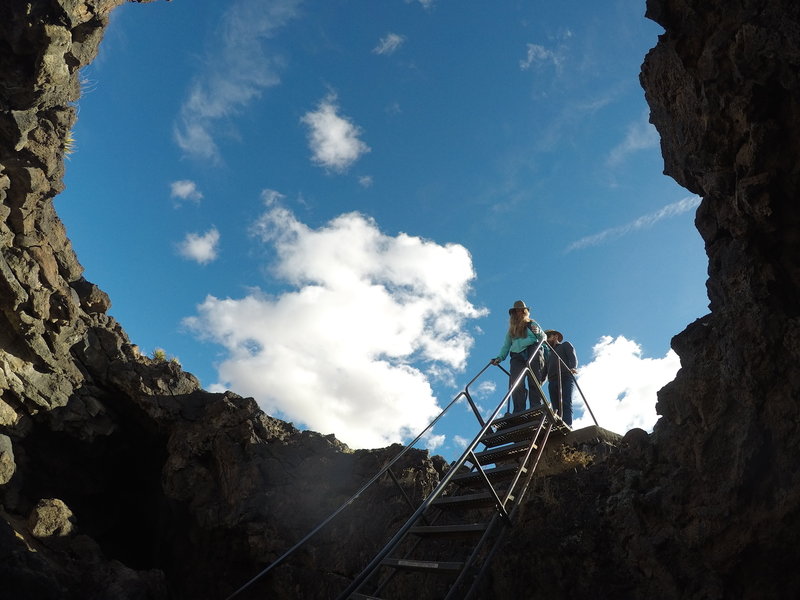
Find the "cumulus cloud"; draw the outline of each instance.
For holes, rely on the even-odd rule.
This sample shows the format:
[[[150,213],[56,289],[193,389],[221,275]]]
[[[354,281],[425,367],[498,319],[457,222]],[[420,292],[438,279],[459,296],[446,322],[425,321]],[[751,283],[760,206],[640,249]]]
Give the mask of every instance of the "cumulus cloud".
[[[373,184],[373,177],[368,175],[364,176],[362,176],[358,178],[359,183],[362,187],[367,188],[371,187]]]
[[[321,101],[316,110],[306,113],[301,120],[309,129],[308,136],[309,144],[314,162],[328,169],[340,172],[344,171],[364,154],[372,150],[358,137],[362,131],[348,119],[337,114],[338,108],[335,95],[330,95]]]
[[[614,166],[621,163],[631,154],[645,149],[657,147],[659,140],[659,136],[654,126],[649,122],[647,112],[643,117],[628,126],[625,137],[621,142],[610,151],[606,162],[608,166]]]
[[[193,260],[201,264],[207,264],[217,258],[217,249],[220,237],[218,230],[213,227],[204,234],[192,233],[187,234],[183,241],[178,244],[178,251],[180,255],[188,259]]]
[[[661,358],[647,358],[642,356],[642,347],[634,341],[621,336],[614,338],[604,335],[593,348],[592,361],[579,369],[578,382],[600,426],[612,431],[623,434],[636,427],[651,431],[658,417],[655,410],[658,390],[673,380],[680,366],[679,357],[671,349]],[[581,417],[574,420],[573,425],[575,429],[595,424],[586,410]],[[573,409],[583,410],[583,404],[576,390],[573,402]]]
[[[281,61],[277,56],[268,56],[264,47],[264,41],[271,38],[296,15],[300,0],[235,0],[223,15],[217,39],[213,42],[214,54],[206,59],[204,70],[195,78],[181,107],[174,128],[174,139],[184,153],[195,158],[218,163],[221,159],[216,137],[225,128],[219,123],[240,112],[267,88],[278,84]]]
[[[394,33],[389,33],[380,39],[377,46],[373,50],[374,53],[381,55],[394,53],[406,40],[405,36]]]
[[[701,199],[695,195],[670,204],[655,212],[638,218],[631,222],[624,225],[607,229],[600,232],[580,239],[570,244],[565,251],[567,252],[597,245],[607,240],[621,237],[633,231],[649,227],[664,219],[679,215],[694,209],[700,204]]]
[[[203,194],[199,191],[195,182],[190,180],[179,180],[171,183],[170,186],[171,191],[170,196],[174,199],[176,199],[176,205],[181,203],[183,201],[191,201],[197,203],[203,198]]]
[[[431,372],[443,369],[462,371],[473,340],[467,328],[469,320],[485,315],[486,310],[473,306],[467,297],[475,275],[468,250],[457,244],[441,244],[403,233],[393,236],[382,232],[375,221],[359,213],[342,214],[316,230],[309,227],[278,203],[271,203],[253,227],[253,235],[276,255],[271,272],[289,286],[284,293],[271,297],[257,290],[240,299],[208,297],[185,323],[199,335],[222,345],[227,355],[218,366],[219,382],[214,389],[227,388],[256,399],[264,411],[337,437],[353,447],[379,447],[417,435],[440,410],[431,388]]]

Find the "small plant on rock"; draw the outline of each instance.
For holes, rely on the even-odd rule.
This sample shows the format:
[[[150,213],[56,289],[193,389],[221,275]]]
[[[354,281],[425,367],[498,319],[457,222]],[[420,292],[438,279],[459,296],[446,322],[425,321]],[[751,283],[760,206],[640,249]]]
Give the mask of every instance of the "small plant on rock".
[[[64,155],[68,158],[73,154],[76,149],[76,145],[74,135],[72,130],[69,130],[66,134],[64,140]]]

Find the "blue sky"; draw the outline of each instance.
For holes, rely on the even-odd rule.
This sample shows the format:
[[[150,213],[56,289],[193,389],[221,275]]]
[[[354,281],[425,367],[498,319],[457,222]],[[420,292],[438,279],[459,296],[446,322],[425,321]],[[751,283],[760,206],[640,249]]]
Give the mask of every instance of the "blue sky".
[[[67,161],[66,190],[55,201],[88,277],[111,295],[113,314],[145,354],[162,347],[211,390],[229,389],[256,398],[268,413],[326,434],[331,432],[354,448],[381,446],[417,431],[499,350],[507,324],[507,309],[516,299],[526,300],[542,327],[560,329],[575,346],[582,366],[579,380],[601,425],[617,431],[655,424],[655,391],[675,376],[679,361],[669,350],[669,338],[707,311],[705,253],[692,221],[699,200],[662,174],[663,163],[638,78],[641,62],[661,30],[643,17],[644,1],[589,3],[411,1],[179,0],[116,8],[96,62],[83,70],[75,151]],[[475,427],[464,409],[430,439],[438,452],[452,454]],[[480,384],[482,408],[496,403],[505,384],[499,373]],[[586,423],[578,404],[576,426]]]

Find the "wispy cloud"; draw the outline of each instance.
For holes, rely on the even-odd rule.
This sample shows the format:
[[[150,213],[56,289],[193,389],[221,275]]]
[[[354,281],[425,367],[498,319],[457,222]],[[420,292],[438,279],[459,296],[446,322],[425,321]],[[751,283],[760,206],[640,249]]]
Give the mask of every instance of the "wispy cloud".
[[[306,113],[300,120],[309,127],[308,139],[313,161],[323,167],[340,172],[344,171],[364,154],[371,151],[368,145],[358,138],[362,133],[359,127],[355,125],[347,118],[337,114],[339,109],[336,103],[336,96],[332,94],[321,101],[316,110]]]
[[[394,33],[389,33],[380,39],[378,45],[373,50],[374,53],[382,55],[394,53],[406,40],[405,36]]]
[[[631,232],[649,227],[664,219],[682,214],[694,209],[700,204],[701,199],[696,196],[691,196],[666,206],[656,212],[640,217],[633,221],[624,225],[607,229],[596,234],[582,238],[568,245],[565,252],[569,252],[597,245],[608,240],[621,237]]]
[[[187,234],[183,241],[178,244],[178,251],[180,255],[190,260],[194,260],[200,264],[206,264],[213,261],[217,258],[220,235],[217,229],[213,227],[204,234],[192,233]]]
[[[372,186],[374,182],[373,181],[373,177],[368,175],[364,175],[366,176],[360,176],[358,179],[359,184],[364,188],[368,188]]]
[[[658,417],[655,408],[658,390],[673,380],[680,366],[680,358],[671,349],[661,358],[644,358],[641,346],[634,341],[621,336],[616,337],[604,336],[593,348],[592,361],[579,369],[578,382],[600,426],[621,434],[637,427],[651,431]],[[572,423],[575,429],[595,424],[576,391],[573,401],[573,409],[583,414]]]
[[[253,233],[277,258],[271,271],[291,287],[276,297],[256,291],[240,299],[208,297],[186,323],[199,335],[223,345],[227,356],[218,365],[219,383],[211,389],[229,389],[256,398],[263,410],[324,433],[332,432],[352,447],[379,447],[418,434],[440,410],[430,385],[431,371],[439,369],[463,370],[473,340],[466,325],[487,312],[474,306],[467,297],[475,274],[468,250],[457,244],[441,244],[402,233],[394,236],[383,233],[372,219],[358,213],[343,214],[317,229],[310,228],[279,203],[272,203],[254,225]]]
[[[239,113],[266,89],[279,83],[278,73],[281,63],[280,58],[268,56],[264,48],[264,41],[271,38],[296,15],[301,0],[236,0],[224,14],[217,38],[213,43],[214,55],[206,60],[205,68],[195,79],[179,112],[174,128],[174,139],[186,155],[216,163],[222,161],[216,138],[222,129],[220,122]]]
[[[527,43],[527,49],[526,58],[519,61],[520,69],[528,71],[531,67],[540,65],[544,63],[552,63],[557,69],[561,67],[562,61],[561,56],[554,51],[537,44]]]
[[[620,143],[611,150],[605,163],[609,166],[615,166],[621,163],[631,154],[641,150],[657,147],[659,142],[659,136],[656,129],[648,120],[648,115],[646,112],[643,117],[628,126],[625,137]]]
[[[203,194],[199,190],[195,182],[190,180],[180,180],[170,183],[170,195],[175,201],[176,206],[181,204],[184,201],[189,201],[197,203],[203,198]]]
[[[550,48],[540,44],[530,43],[526,43],[526,53],[525,58],[519,61],[520,70],[525,70],[537,69],[551,64],[559,75],[563,70],[569,48],[568,41],[574,36],[570,30],[565,30],[557,34],[550,36],[551,42],[555,45]]]
[[[469,440],[459,435],[453,435],[453,442],[455,446],[462,449],[466,448],[471,440]]]

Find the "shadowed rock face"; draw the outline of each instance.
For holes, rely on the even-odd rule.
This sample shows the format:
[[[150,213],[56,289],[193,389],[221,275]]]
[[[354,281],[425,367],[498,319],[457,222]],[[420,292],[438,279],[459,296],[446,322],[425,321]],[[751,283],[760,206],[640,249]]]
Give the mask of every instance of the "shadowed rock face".
[[[119,325],[106,313],[111,301],[85,278],[51,202],[62,187],[63,159],[79,93],[78,69],[94,58],[110,11],[123,0],[5,0],[0,3],[0,512],[0,580],[9,598],[221,598],[285,550],[376,471],[398,448],[352,452],[333,437],[302,431],[262,413],[251,399],[199,391],[197,380],[176,365],[141,357]],[[800,5],[794,0],[649,0],[646,15],[666,28],[657,46],[646,57],[641,78],[662,143],[666,173],[703,199],[696,218],[709,258],[710,313],[672,339],[683,369],[659,394],[660,419],[652,435],[630,431],[620,448],[599,458],[569,456],[571,468],[537,479],[521,526],[512,531],[503,557],[496,560],[479,596],[486,598],[728,598],[797,597],[800,592],[795,543],[800,532],[797,405],[800,400],[800,213],[795,204],[800,181]],[[373,521],[342,520],[251,596],[329,598],[368,561],[388,520],[398,523],[408,511],[387,484],[362,498],[378,514]],[[399,470],[402,483],[417,498],[437,482],[443,464],[420,452],[411,454]],[[37,527],[42,506],[57,506],[53,527]]]
[[[264,415],[252,399],[200,391],[197,379],[177,365],[140,356],[119,325],[105,313],[111,304],[106,294],[86,280],[51,201],[63,186],[64,159],[79,93],[78,70],[94,58],[111,10],[124,0],[4,0],[0,4],[0,504],[0,578],[3,598],[71,599],[100,598],[223,598],[276,558],[371,477],[399,448],[353,452],[331,436],[296,430],[292,425]],[[385,523],[409,512],[392,484],[381,484],[360,499],[371,506],[377,522],[346,520],[321,534],[312,548],[253,592],[273,598],[295,598],[300,583],[311,597],[328,597],[368,560],[385,533]],[[421,498],[437,482],[443,463],[420,451],[408,453],[395,472],[411,498]],[[346,553],[341,550],[343,538],[352,545]]]
[[[800,592],[796,543],[800,528],[800,475],[796,467],[800,437],[797,424],[800,395],[800,211],[796,202],[800,186],[800,5],[792,0],[648,0],[647,15],[666,29],[643,63],[641,78],[654,123],[660,134],[666,174],[704,199],[695,218],[709,257],[708,291],[711,311],[672,339],[682,367],[675,380],[660,391],[657,409],[662,416],[649,439],[630,437],[628,446],[607,461],[578,474],[548,479],[546,494],[532,498],[528,506],[529,526],[509,544],[510,561],[497,565],[491,589],[497,597],[541,598],[653,597],[664,598],[738,598],[797,597]],[[539,522],[543,513],[557,521]]]

